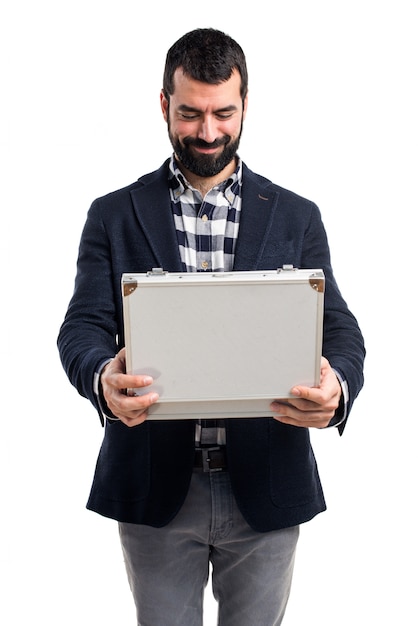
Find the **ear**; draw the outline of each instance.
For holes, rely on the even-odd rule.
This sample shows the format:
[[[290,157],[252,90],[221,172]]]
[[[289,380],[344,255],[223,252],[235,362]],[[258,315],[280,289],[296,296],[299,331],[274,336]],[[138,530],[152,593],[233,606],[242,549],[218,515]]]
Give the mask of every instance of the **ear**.
[[[165,121],[168,122],[168,116],[169,102],[165,96],[163,90],[161,90],[160,95],[160,104],[163,115]]]
[[[243,105],[243,119],[244,121],[246,116],[248,104],[248,91],[247,89],[247,94],[244,100]]]

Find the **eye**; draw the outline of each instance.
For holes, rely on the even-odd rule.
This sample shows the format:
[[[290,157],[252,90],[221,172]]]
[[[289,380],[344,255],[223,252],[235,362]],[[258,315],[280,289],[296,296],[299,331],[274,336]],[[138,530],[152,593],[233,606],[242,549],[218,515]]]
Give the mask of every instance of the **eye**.
[[[217,118],[220,120],[226,120],[230,119],[233,115],[233,113],[229,112],[225,113],[219,113],[217,114]]]
[[[179,117],[183,120],[194,120],[198,119],[199,115],[200,115],[198,111],[189,110],[185,110],[181,111],[180,109],[179,113]]]

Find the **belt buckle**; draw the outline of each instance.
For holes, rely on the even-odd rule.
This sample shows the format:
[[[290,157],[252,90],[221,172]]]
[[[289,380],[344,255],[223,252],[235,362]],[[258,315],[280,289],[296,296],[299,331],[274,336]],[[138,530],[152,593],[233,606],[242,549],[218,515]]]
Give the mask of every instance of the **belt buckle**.
[[[211,459],[209,453],[213,451],[218,451],[222,448],[219,446],[215,446],[217,447],[213,447],[205,448],[201,449],[202,457],[202,464],[203,472],[208,473],[219,472],[224,470],[221,467],[217,468],[212,468],[210,467]]]

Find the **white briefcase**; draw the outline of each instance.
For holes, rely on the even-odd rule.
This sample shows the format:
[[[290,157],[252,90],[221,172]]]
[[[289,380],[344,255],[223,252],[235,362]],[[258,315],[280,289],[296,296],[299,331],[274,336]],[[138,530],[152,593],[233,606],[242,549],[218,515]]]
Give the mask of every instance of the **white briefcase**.
[[[153,386],[128,391],[135,394],[157,391],[161,399],[149,410],[149,419],[225,418],[234,417],[263,417],[272,415],[269,406],[273,399],[290,397],[290,389],[296,384],[315,386],[319,385],[323,323],[324,275],[321,269],[294,269],[291,265],[277,270],[241,272],[200,273],[168,273],[158,268],[146,273],[122,274],[122,285],[125,337],[128,373],[152,375],[154,379]]]

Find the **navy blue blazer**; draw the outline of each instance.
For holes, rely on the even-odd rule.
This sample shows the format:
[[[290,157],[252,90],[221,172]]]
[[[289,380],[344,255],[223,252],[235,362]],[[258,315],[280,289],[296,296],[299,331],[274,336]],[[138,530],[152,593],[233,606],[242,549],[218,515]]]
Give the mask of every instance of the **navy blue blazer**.
[[[94,201],[89,211],[81,239],[74,293],[58,337],[58,345],[63,366],[70,380],[80,393],[91,401],[103,418],[94,388],[94,377],[100,365],[124,346],[121,289],[120,284],[122,272],[145,272],[156,266],[174,272],[182,270],[167,184],[168,160],[156,171],[144,176],[129,186]],[[323,354],[348,383],[350,398],[348,411],[363,384],[364,343],[356,319],[348,309],[333,277],[326,234],[316,205],[254,173],[244,166],[243,175],[241,220],[233,270],[277,269],[287,263],[299,268],[322,268],[326,277]],[[160,526],[167,524],[180,509],[188,491],[194,459],[194,420],[152,421],[130,428],[118,421],[105,420],[105,430],[87,508],[120,521]],[[326,508],[308,429],[284,425],[271,418],[227,419],[227,449],[230,477],[238,506],[249,524],[257,531],[268,531],[305,522]]]

